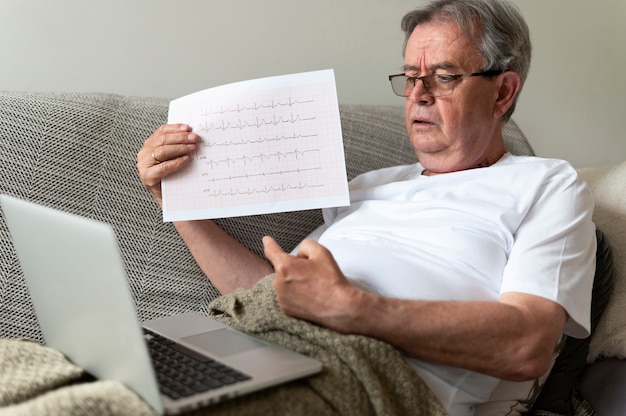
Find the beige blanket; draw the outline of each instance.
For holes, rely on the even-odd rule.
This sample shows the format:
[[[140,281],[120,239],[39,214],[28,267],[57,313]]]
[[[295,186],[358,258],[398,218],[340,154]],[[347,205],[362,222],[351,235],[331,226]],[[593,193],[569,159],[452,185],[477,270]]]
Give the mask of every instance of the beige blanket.
[[[381,415],[445,415],[442,407],[397,351],[385,343],[362,336],[340,335],[319,326],[285,316],[276,305],[270,276],[262,280],[255,288],[219,298],[212,303],[209,314],[236,328],[319,359],[324,365],[323,371],[318,375],[195,411],[189,414],[234,415]],[[32,342],[12,340],[0,340],[0,416],[45,414],[56,415],[112,415],[127,414],[138,415],[151,414],[150,408],[134,394],[119,383],[108,381],[86,382],[83,372],[54,351]]]

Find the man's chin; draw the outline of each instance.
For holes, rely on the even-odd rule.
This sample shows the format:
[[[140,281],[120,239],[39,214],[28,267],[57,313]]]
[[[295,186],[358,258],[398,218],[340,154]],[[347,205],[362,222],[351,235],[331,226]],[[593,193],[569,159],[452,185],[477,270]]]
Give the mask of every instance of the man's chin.
[[[422,136],[415,136],[415,135],[411,137],[411,143],[415,151],[418,155],[422,154],[429,155],[433,155],[438,154],[445,151],[448,147],[448,145],[436,139],[431,136],[426,137]]]

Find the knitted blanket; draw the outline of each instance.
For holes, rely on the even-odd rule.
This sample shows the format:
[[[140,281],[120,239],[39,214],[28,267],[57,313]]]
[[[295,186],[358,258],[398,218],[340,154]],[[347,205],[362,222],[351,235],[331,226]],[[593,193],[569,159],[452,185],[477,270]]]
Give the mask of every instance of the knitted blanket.
[[[387,344],[368,337],[338,334],[325,328],[284,315],[277,306],[274,295],[271,275],[249,290],[240,290],[215,300],[210,305],[210,315],[238,329],[319,359],[325,366],[320,374],[191,412],[189,415],[256,415],[260,414],[317,415],[404,415],[410,414],[444,415],[445,411],[397,350]],[[15,340],[0,340],[0,416],[41,414],[80,415],[151,414],[151,408],[117,381],[88,381],[81,370],[69,362],[59,353],[35,343]]]

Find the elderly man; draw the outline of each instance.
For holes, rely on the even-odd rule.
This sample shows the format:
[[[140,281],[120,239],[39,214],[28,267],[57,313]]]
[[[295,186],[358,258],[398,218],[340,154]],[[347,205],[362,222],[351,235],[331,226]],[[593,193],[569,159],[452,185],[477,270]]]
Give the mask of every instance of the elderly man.
[[[291,255],[284,252],[271,237],[264,237],[265,254],[271,265],[245,248],[211,221],[179,222],[174,224],[208,278],[222,293],[254,285],[261,277],[275,272],[274,286],[280,307],[288,315],[318,323],[341,333],[366,335],[388,342],[400,350],[445,407],[453,416],[480,413],[480,404],[494,399],[495,391],[509,391],[507,398],[528,399],[534,380],[549,372],[555,347],[563,334],[582,338],[589,334],[589,313],[594,266],[595,240],[591,195],[570,165],[563,161],[508,155],[502,137],[502,124],[510,117],[530,64],[530,44],[527,26],[516,9],[504,2],[483,0],[440,0],[406,14],[401,25],[406,34],[403,74],[389,76],[395,94],[405,97],[406,130],[420,163],[361,174],[350,183],[351,206],[324,210],[325,223]],[[189,163],[200,139],[185,125],[164,125],[149,138],[138,154],[138,167],[142,181],[161,204],[160,180]]]

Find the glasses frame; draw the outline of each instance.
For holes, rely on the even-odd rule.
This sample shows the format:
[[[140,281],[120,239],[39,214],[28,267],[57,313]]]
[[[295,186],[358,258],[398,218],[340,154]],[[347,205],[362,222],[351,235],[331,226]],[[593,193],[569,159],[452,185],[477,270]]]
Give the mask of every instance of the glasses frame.
[[[505,71],[499,70],[488,70],[471,73],[463,74],[433,74],[416,77],[407,76],[406,73],[395,74],[388,76],[394,94],[401,97],[407,97],[411,94],[406,95],[397,93],[394,87],[393,78],[404,77],[406,81],[413,80],[413,86],[410,91],[412,92],[417,84],[417,81],[421,81],[427,93],[433,97],[442,97],[451,95],[458,84],[458,80],[460,79],[478,76],[485,76],[485,77],[499,75]],[[427,81],[430,79],[434,79],[437,77],[444,77],[449,78],[452,86],[449,92],[441,93],[435,95],[431,91],[431,84]],[[405,86],[404,90],[406,90]]]

